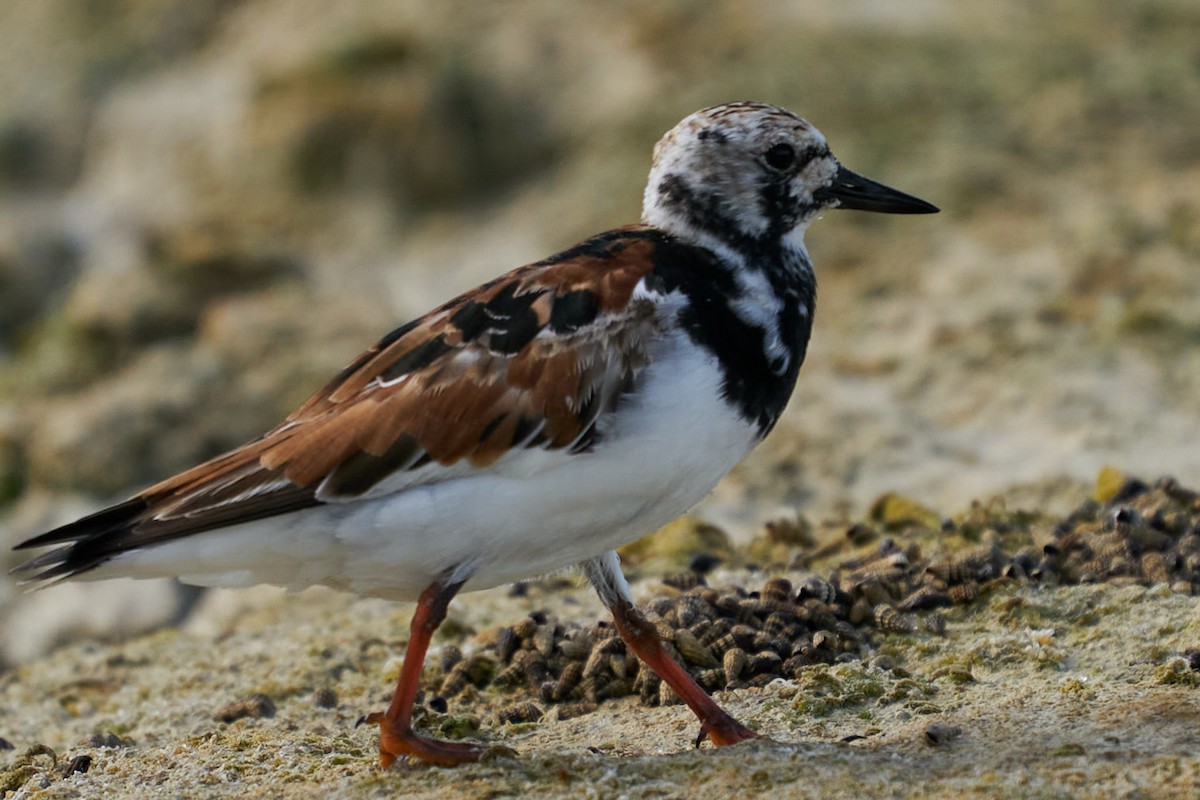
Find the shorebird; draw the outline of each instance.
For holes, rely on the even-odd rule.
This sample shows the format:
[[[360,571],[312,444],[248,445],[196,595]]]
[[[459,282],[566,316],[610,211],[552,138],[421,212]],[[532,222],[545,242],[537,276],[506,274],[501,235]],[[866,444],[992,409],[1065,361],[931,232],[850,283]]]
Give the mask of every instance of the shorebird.
[[[722,747],[757,736],[720,707],[665,650],[653,626],[635,607],[615,549],[663,525],[693,506],[772,429],[791,395],[812,331],[816,284],[803,233],[822,210],[838,208],[901,214],[933,213],[935,206],[851,172],[836,160],[819,130],[786,109],[764,103],[738,102],[706,108],[683,119],[656,144],[640,224],[618,228],[484,283],[384,336],[276,427],[252,442],[146,489],[130,499],[22,543],[18,549],[58,545],[20,567],[35,583],[69,578],[172,577],[204,586],[237,586],[265,583],[295,588],[322,585],[370,596],[417,601],[407,651],[390,707],[365,718],[378,726],[382,767],[405,755],[448,766],[479,759],[480,744],[433,740],[412,730],[412,709],[429,640],[457,592],[492,587],[578,564],[609,609],[626,646],[669,685],[700,719],[700,736]]]

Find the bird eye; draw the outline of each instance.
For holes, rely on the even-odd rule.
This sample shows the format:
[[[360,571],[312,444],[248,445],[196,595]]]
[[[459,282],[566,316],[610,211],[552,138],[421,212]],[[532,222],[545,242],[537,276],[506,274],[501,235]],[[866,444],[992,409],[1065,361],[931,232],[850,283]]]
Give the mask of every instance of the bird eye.
[[[767,150],[764,157],[766,162],[772,169],[779,170],[786,170],[794,164],[796,156],[796,150],[790,145],[785,143],[781,143],[773,146]]]

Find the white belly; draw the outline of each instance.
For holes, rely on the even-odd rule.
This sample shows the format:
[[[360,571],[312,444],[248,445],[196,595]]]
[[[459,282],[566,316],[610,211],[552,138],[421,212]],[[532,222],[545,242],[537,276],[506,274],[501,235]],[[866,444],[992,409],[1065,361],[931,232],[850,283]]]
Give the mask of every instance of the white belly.
[[[319,584],[373,596],[411,600],[448,568],[471,574],[466,589],[481,589],[553,571],[627,543],[667,523],[699,501],[754,446],[757,431],[720,398],[720,372],[715,359],[678,333],[658,342],[640,391],[623,401],[593,452],[571,456],[560,451],[521,450],[479,473],[412,488],[371,500],[329,505],[194,535],[123,555],[97,569],[93,577],[175,575],[190,583],[227,586],[268,583],[297,589]]]

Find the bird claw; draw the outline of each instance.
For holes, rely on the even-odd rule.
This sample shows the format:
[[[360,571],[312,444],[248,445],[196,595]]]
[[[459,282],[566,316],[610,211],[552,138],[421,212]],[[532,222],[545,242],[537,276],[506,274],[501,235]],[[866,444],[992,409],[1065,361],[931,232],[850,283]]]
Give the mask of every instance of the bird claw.
[[[381,769],[388,769],[401,756],[414,757],[435,765],[448,766],[477,762],[486,753],[490,753],[497,748],[462,742],[455,742],[432,739],[419,735],[408,726],[402,726],[387,718],[384,713],[374,712],[361,718],[357,724],[378,724],[380,728],[380,752],[379,761]]]
[[[699,748],[706,737],[717,747],[727,746],[751,739],[760,738],[758,734],[727,715],[721,717],[703,720],[698,734],[695,740],[695,747]]]

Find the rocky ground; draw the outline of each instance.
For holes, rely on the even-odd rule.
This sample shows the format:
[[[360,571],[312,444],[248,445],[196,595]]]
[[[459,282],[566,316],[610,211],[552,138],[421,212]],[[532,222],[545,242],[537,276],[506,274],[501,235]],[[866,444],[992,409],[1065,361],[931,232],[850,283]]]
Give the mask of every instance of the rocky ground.
[[[565,10],[559,3],[495,4],[290,0],[87,3],[49,0],[0,4],[0,543],[11,544],[257,435],[379,334],[479,280],[636,217],[651,144],[686,112],[732,98],[764,98],[794,108],[819,126],[850,167],[938,203],[943,214],[914,220],[831,212],[808,235],[821,284],[816,334],[792,406],[774,434],[695,514],[725,532],[732,559],[706,579],[755,591],[771,576],[803,581],[841,561],[792,563],[764,544],[764,522],[807,519],[815,543],[837,542],[857,522],[880,529],[899,505],[959,518],[996,496],[1042,523],[1022,533],[1044,547],[1054,525],[1120,472],[1200,487],[1200,281],[1200,43],[1200,12],[1188,0],[1061,2],[1049,7],[978,3],[606,4]],[[824,795],[1185,796],[1196,784],[1194,686],[1185,651],[1197,647],[1195,602],[1179,581],[1150,579],[1138,559],[1083,587],[1011,580],[945,612],[946,631],[877,634],[849,663],[803,665],[813,676],[726,689],[724,702],[778,743],[689,752],[692,718],[682,709],[615,697],[580,717],[501,725],[492,706],[448,708],[522,754],[455,773],[418,767],[382,776],[369,769],[373,732],[350,724],[381,700],[403,640],[408,609],[318,593],[197,594],[167,583],[69,585],[30,595],[0,580],[0,738],[0,791],[34,796],[161,796],[443,794],[502,796],[533,788],[552,794]],[[522,598],[495,592],[461,599],[462,643],[542,610],[584,627],[602,616],[586,591],[538,583]],[[217,709],[261,691],[276,715],[216,723]],[[680,564],[638,562],[644,601],[677,591],[661,584]],[[61,778],[39,747],[94,759],[88,772]],[[313,703],[319,688],[337,693],[331,708]],[[812,705],[824,685],[838,701]]]
[[[744,548],[725,546],[709,527],[701,537],[673,531],[627,552],[639,596],[655,620],[677,627],[691,599],[767,584],[741,601],[738,627],[767,631],[796,586],[802,599],[794,608],[795,665],[745,666],[717,698],[765,738],[724,750],[692,749],[696,719],[666,697],[615,691],[596,704],[590,656],[577,689],[548,694],[562,673],[501,669],[505,663],[561,663],[603,614],[591,591],[563,579],[482,593],[456,606],[427,662],[418,725],[440,736],[472,738],[517,751],[515,758],[497,748],[478,765],[449,770],[412,763],[381,774],[375,767],[374,730],[354,724],[363,713],[383,705],[399,665],[408,608],[317,591],[284,597],[271,590],[210,594],[187,625],[113,645],[73,644],[8,672],[0,681],[1,732],[11,750],[0,763],[0,789],[19,797],[307,797],[324,796],[777,797],[1194,797],[1200,781],[1196,716],[1200,711],[1200,629],[1187,558],[1173,559],[1175,579],[1156,584],[1112,558],[1093,574],[1073,570],[1122,540],[1127,553],[1162,532],[1156,552],[1179,554],[1200,541],[1200,496],[1186,491],[1175,504],[1159,489],[1121,493],[1102,481],[1096,490],[1108,503],[1087,502],[1059,521],[1002,507],[974,507],[931,527],[894,501],[871,518],[802,543],[776,525]],[[725,565],[707,573],[700,587],[681,591],[679,565],[703,539],[706,555],[721,554]],[[950,588],[940,603],[914,602],[909,581]],[[1053,557],[1024,568],[1021,553],[1048,539],[1060,544]],[[886,600],[857,620],[850,599],[875,590]],[[677,629],[672,638],[693,673],[706,681],[704,669]],[[750,612],[782,585],[789,586],[770,614]],[[818,613],[836,612],[837,623],[819,631]],[[824,573],[836,590],[823,594]]]

